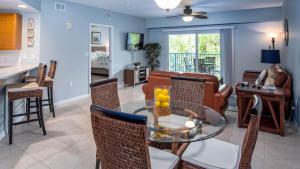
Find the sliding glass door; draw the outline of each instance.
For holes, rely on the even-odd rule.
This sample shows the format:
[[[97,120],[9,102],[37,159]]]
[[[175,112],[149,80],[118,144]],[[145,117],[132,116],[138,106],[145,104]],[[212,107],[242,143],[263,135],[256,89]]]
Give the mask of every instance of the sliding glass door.
[[[175,35],[169,35],[169,63],[168,61],[170,71],[186,72],[191,71],[189,72],[194,72],[195,70],[194,61],[196,57],[195,52],[196,54],[196,38],[194,34],[179,34]]]
[[[221,63],[220,58],[221,54],[220,45],[220,32],[212,32],[206,33],[196,32],[198,33],[180,34],[173,34],[169,35],[169,58],[168,62],[170,71],[189,72],[198,72],[220,76]]]

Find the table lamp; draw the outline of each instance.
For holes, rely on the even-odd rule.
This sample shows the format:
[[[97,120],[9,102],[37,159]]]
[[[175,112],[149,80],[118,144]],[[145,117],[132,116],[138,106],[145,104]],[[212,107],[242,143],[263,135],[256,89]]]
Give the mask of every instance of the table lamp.
[[[265,49],[261,50],[261,63],[266,63],[276,65],[274,64],[279,64],[280,62],[280,51],[278,50],[263,50]]]
[[[271,38],[272,38],[272,47],[274,51],[275,48],[275,38],[278,37],[278,34],[274,33],[270,33],[266,34]]]

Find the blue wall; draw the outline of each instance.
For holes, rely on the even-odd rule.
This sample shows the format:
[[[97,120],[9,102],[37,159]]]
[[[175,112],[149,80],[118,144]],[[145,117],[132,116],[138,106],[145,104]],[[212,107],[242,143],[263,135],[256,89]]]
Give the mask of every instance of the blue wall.
[[[285,59],[286,66],[287,68],[293,76],[294,84],[294,98],[297,104],[296,108],[295,117],[295,118],[298,123],[299,126],[300,124],[300,68],[299,70],[300,62],[300,9],[300,1],[298,0],[284,0],[282,20],[283,18],[283,21],[286,17],[289,21],[290,38],[289,45],[289,46],[283,48],[283,52]]]
[[[89,60],[88,55],[89,49],[90,27],[90,23],[103,24],[113,26],[113,46],[112,69],[113,76],[118,77],[119,81],[123,83],[123,69],[131,63],[130,53],[125,50],[126,32],[135,32],[146,33],[145,20],[141,18],[110,12],[101,9],[63,1],[66,5],[66,12],[59,12],[54,10],[54,0],[41,0],[41,54],[40,56],[41,62],[48,63],[50,59],[54,59],[58,60],[57,75],[55,79],[55,100],[58,101],[86,94],[88,93],[88,70]],[[143,52],[136,52],[136,60],[145,63]],[[66,30],[66,22],[73,22],[73,30]],[[111,17],[106,17],[108,13]],[[70,82],[73,84],[71,88]]]

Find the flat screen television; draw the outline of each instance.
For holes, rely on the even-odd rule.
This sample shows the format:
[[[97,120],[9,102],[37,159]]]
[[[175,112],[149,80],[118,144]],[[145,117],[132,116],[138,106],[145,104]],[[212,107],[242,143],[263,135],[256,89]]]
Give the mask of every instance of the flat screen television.
[[[129,32],[128,34],[127,32],[127,39],[126,48],[128,51],[132,51],[139,50],[143,49],[144,45],[144,34],[137,33],[133,33]]]

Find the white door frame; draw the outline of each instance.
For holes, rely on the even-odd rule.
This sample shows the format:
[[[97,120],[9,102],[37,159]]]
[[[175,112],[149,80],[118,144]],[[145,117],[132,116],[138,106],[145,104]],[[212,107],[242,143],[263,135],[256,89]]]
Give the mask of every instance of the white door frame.
[[[90,34],[89,37],[89,55],[88,57],[89,61],[88,72],[89,82],[88,84],[92,83],[91,82],[91,46],[92,48],[91,42],[91,38],[92,26],[106,27],[109,28],[109,57],[110,61],[109,70],[109,78],[113,77],[112,76],[112,70],[113,54],[113,39],[114,39],[113,37],[114,27],[110,25],[98,24],[94,23],[90,23],[89,34]],[[89,94],[90,92],[90,87],[88,86]]]

